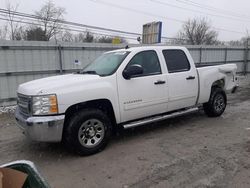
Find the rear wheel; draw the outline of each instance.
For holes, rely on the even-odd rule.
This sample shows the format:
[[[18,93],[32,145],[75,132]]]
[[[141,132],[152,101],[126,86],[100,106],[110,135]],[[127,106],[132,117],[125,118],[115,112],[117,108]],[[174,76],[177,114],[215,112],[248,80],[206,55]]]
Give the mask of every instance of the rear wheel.
[[[206,114],[210,117],[217,117],[221,115],[225,110],[227,103],[227,98],[225,92],[220,88],[212,88],[212,89],[209,101],[208,102],[203,104],[203,107]]]
[[[64,134],[64,140],[67,146],[74,151],[81,155],[90,155],[98,152],[104,149],[108,142],[110,138],[112,130],[111,122],[105,113],[98,109],[85,109],[79,112],[78,112],[71,118],[66,126]]]

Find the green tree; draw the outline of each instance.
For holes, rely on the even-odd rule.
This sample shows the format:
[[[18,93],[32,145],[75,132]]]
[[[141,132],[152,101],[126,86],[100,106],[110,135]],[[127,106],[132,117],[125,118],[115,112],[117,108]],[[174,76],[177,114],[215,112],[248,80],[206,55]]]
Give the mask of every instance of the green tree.
[[[46,38],[44,30],[40,27],[36,27],[28,29],[26,31],[25,39],[31,41],[45,41],[47,40],[47,36]]]
[[[94,40],[94,36],[89,32],[87,32],[85,38],[85,42],[93,42]]]

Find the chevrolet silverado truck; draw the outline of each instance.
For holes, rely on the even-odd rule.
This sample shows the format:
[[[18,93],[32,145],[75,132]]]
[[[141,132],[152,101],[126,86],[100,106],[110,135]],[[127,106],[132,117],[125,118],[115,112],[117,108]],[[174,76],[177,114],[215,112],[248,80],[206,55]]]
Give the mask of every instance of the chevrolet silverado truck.
[[[225,110],[227,103],[226,93],[235,91],[237,84],[236,70],[237,66],[234,64],[230,64],[199,66],[195,64],[188,50],[184,47],[156,46],[151,47],[138,47],[116,50],[104,53],[92,63],[77,73],[49,77],[28,82],[20,85],[17,91],[18,103],[15,115],[19,127],[23,130],[24,134],[32,140],[44,142],[58,142],[62,141],[69,147],[81,155],[88,155],[96,153],[102,150],[107,144],[114,130],[119,126],[125,129],[169,118],[196,111],[201,106],[209,117],[216,117],[221,115]]]

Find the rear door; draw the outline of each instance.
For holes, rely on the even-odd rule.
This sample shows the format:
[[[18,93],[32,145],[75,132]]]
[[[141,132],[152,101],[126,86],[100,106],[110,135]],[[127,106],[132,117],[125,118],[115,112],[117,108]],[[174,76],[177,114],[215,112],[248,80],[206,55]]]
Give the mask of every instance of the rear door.
[[[168,49],[162,51],[167,66],[168,72],[167,78],[168,80],[168,90],[169,98],[168,109],[169,111],[192,106],[195,105],[197,99],[198,91],[198,79],[196,69],[193,62],[191,65],[184,51],[180,49]]]

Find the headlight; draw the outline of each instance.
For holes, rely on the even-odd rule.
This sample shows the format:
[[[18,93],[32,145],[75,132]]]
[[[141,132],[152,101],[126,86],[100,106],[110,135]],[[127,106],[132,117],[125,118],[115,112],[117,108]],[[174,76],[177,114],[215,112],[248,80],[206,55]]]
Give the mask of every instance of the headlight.
[[[56,95],[45,95],[43,96],[36,96],[32,97],[32,111],[33,115],[50,115],[57,114],[58,112],[58,108],[57,99]]]

